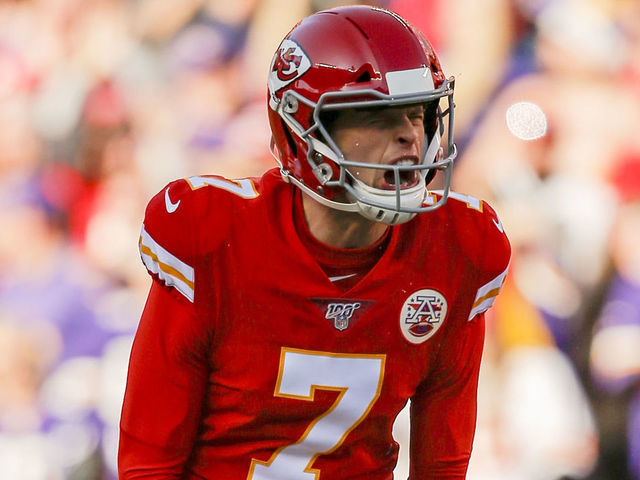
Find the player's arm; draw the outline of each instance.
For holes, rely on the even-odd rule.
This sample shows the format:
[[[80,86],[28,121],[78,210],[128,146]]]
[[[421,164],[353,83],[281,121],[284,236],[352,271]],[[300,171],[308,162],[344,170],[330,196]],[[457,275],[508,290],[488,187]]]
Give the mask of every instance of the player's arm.
[[[440,347],[435,367],[428,378],[420,385],[412,399],[411,422],[411,480],[426,479],[464,479],[470,458],[476,424],[478,379],[484,341],[484,316],[498,295],[507,274],[511,251],[510,245],[498,216],[488,204],[483,202],[471,205],[471,218],[476,227],[469,229],[465,251],[475,266],[475,273],[470,272],[469,282],[475,284],[470,293],[470,310],[459,320],[460,324],[448,326]]]
[[[484,314],[480,313],[460,328],[452,329],[442,341],[437,361],[437,367],[419,387],[412,398],[411,407],[410,471],[410,480],[448,480],[465,478],[471,452],[476,422],[477,390],[479,369],[484,339]]]
[[[152,199],[147,208],[139,243],[141,257],[153,280],[132,348],[125,396],[121,418],[118,461],[120,480],[146,478],[160,479],[181,477],[194,445],[203,406],[209,371],[209,350],[213,329],[206,310],[198,296],[199,255],[195,246],[199,234],[194,219],[202,217],[202,207],[189,184],[183,180],[171,184]]]
[[[118,464],[120,480],[147,478],[159,479],[180,477],[193,446],[197,431],[207,382],[208,368],[206,353],[206,342],[193,327],[196,323],[193,305],[182,299],[178,293],[154,280],[140,322],[131,353],[127,383],[121,419]]]

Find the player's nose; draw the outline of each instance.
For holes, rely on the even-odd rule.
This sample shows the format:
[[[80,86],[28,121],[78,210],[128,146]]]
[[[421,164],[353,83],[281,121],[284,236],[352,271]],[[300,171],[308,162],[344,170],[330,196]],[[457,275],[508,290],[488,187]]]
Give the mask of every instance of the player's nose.
[[[422,132],[422,127],[415,124],[414,122],[408,113],[404,112],[396,118],[394,132],[396,141],[403,144],[413,144],[419,139]]]

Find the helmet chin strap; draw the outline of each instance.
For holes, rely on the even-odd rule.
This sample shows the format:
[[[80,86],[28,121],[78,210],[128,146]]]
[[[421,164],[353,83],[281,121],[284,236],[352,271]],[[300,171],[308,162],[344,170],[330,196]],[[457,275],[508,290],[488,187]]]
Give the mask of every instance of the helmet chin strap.
[[[292,183],[302,190],[306,194],[325,206],[342,211],[362,213],[360,205],[358,202],[348,203],[337,202],[328,199],[320,195],[298,180],[287,172],[281,169],[281,174],[286,181]]]
[[[280,167],[280,174],[286,182],[294,184],[306,194],[318,202],[330,208],[350,212],[357,212],[369,220],[390,225],[395,225],[407,222],[415,216],[415,212],[403,212],[396,210],[398,194],[397,189],[385,190],[372,187],[352,176],[352,186],[353,193],[347,189],[347,196],[352,202],[348,203],[332,201],[319,194],[297,179],[286,170],[275,152],[275,143],[272,137],[270,144],[270,152]],[[415,186],[399,191],[400,207],[407,208],[418,208],[422,204],[427,193],[425,181],[425,174],[420,173],[418,182]],[[435,158],[440,142],[440,136],[437,132],[428,147],[424,158]]]
[[[390,225],[397,225],[411,220],[417,213],[399,212],[393,208],[396,203],[396,190],[382,190],[371,187],[354,178],[354,189],[362,199],[375,201],[379,203],[388,203],[390,208],[378,207],[356,199],[352,194],[348,193],[349,197],[355,200],[351,203],[335,202],[320,195],[292,176],[285,170],[281,169],[281,174],[285,181],[292,183],[313,199],[326,206],[338,210],[358,213],[369,220]],[[422,203],[427,193],[423,176],[420,174],[420,180],[417,186],[401,191],[401,203],[404,207],[408,203],[418,208]]]
[[[349,203],[336,202],[328,199],[320,195],[316,192],[290,174],[288,170],[285,169],[281,161],[275,151],[275,142],[272,136],[269,147],[270,153],[279,165],[281,175],[285,182],[294,184],[295,186],[299,188],[306,194],[315,200],[327,207],[343,211],[354,212],[360,212],[360,207],[357,202]]]
[[[396,210],[398,199],[401,207],[406,208],[417,208],[421,206],[423,202],[427,192],[424,175],[420,173],[418,182],[415,186],[402,190],[398,193],[397,189],[389,190],[385,190],[374,188],[355,178],[352,186],[357,196],[355,199],[359,207],[359,213],[368,219],[390,225],[394,225],[404,223],[412,219],[417,213]],[[348,194],[351,198],[356,196]]]

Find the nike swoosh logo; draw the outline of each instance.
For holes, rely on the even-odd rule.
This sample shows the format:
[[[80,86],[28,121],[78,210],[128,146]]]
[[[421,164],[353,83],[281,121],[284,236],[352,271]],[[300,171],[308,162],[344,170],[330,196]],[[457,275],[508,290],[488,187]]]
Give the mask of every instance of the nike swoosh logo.
[[[492,219],[492,220],[494,224],[501,233],[504,233],[504,229],[500,219]]]
[[[174,213],[177,209],[178,208],[181,201],[179,199],[177,202],[173,203],[170,198],[169,195],[169,189],[168,187],[165,191],[165,206],[168,213]]]
[[[357,273],[354,273],[346,275],[329,277],[330,282],[334,282],[342,280],[355,276]]]

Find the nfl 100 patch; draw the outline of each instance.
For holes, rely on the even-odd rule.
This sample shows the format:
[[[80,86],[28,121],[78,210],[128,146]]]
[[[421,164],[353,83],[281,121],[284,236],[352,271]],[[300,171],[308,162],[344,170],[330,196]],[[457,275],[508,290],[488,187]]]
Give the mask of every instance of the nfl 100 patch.
[[[313,301],[323,314],[325,319],[329,320],[336,329],[340,331],[344,331],[363,314],[374,302],[369,300],[336,299],[328,298],[312,298]]]

